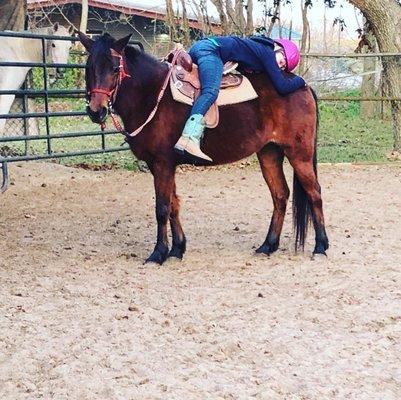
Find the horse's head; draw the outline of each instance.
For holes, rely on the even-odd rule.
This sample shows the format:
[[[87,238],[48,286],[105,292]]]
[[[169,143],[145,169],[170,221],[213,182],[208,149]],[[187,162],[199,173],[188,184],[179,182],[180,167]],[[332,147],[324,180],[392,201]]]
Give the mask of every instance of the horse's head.
[[[108,107],[111,102],[113,102],[119,85],[124,77],[127,76],[123,56],[123,52],[130,39],[131,34],[119,40],[116,40],[108,34],[103,35],[95,41],[80,31],[78,35],[81,42],[89,54],[86,66],[86,90],[89,103],[87,107],[87,112],[93,122],[98,123],[104,123],[107,117]]]
[[[68,61],[69,53],[72,43],[71,41],[65,40],[50,40],[49,47],[49,57],[52,63],[59,64],[66,64]],[[73,34],[74,28],[71,26],[67,28],[57,23],[51,29],[51,35],[64,36],[70,36]],[[61,67],[57,67],[54,74],[51,70],[49,74],[52,83],[56,80],[63,77],[65,69]]]

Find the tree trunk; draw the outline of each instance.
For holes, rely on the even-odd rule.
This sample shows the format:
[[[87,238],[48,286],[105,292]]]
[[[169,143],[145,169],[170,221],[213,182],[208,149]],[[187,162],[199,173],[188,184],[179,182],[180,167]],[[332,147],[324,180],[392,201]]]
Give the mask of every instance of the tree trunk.
[[[277,22],[278,22],[279,36],[279,38],[282,38],[282,22],[281,18],[282,12],[282,3],[281,0],[278,4],[278,12],[279,18]]]
[[[242,0],[235,0],[235,22],[237,30],[240,35],[244,35],[245,31],[245,20],[243,10],[243,5]]]
[[[225,35],[229,34],[230,33],[229,28],[229,26],[226,13],[224,7],[223,1],[221,0],[211,0],[212,3],[216,8],[218,12],[222,30]]]
[[[254,28],[253,21],[253,0],[248,0],[247,3],[246,11],[247,17],[246,25],[246,29],[245,33],[248,35],[254,34],[253,33]]]
[[[269,27],[268,27],[266,35],[270,37],[275,23],[278,19],[276,18],[280,18],[279,11],[280,11],[279,6],[280,6],[280,2],[278,2],[275,6],[274,10],[273,10],[271,19],[270,20]]]
[[[267,15],[268,13],[267,0],[260,0],[260,1],[262,4],[263,9],[262,16],[262,25],[264,29],[265,32],[267,32]]]
[[[380,52],[401,52],[401,35],[400,31],[401,21],[401,4],[396,0],[384,0],[380,1],[374,0],[347,0],[352,4],[361,10],[371,26],[377,41]],[[401,98],[401,63],[399,57],[383,57],[382,63],[383,65],[383,79],[385,80],[386,94],[390,97]],[[401,101],[392,101],[391,105],[393,124],[394,146],[394,150],[401,152]]]
[[[377,62],[375,58],[363,58],[363,71],[367,75],[363,75],[361,89],[362,97],[374,97],[376,93],[376,73],[370,73],[376,70]],[[364,53],[369,53],[376,52],[377,48],[375,38],[368,22],[364,18],[363,41],[364,45],[361,50]],[[361,116],[365,118],[373,118],[377,117],[379,103],[370,101],[361,101]]]
[[[172,2],[172,0],[165,0],[166,6],[166,23],[169,29],[170,42],[174,42],[176,40],[177,36],[177,32],[175,20],[173,7]]]
[[[189,46],[190,42],[190,37],[189,24],[186,7],[185,0],[181,0],[182,12],[182,22],[181,27],[183,34],[182,42],[184,46],[185,47]]]
[[[301,5],[302,18],[303,26],[301,44],[300,51],[301,53],[305,53],[306,51],[309,35],[310,28],[308,19],[307,15],[308,9],[308,5],[303,1],[302,0]],[[305,74],[307,67],[306,63],[306,59],[302,56],[300,61],[299,68],[299,74],[303,76]]]
[[[21,31],[24,30],[26,11],[26,0],[0,0],[0,31],[7,30]]]
[[[87,29],[88,16],[88,12],[89,8],[88,0],[82,0],[81,7],[81,11],[80,30],[81,32],[85,33]]]
[[[211,31],[211,27],[208,15],[206,1],[204,0],[200,0],[199,4],[195,1],[194,0],[189,4],[193,5],[196,11],[196,14],[198,18],[198,21],[200,21],[202,26],[202,34],[204,35],[208,35]]]
[[[228,28],[230,33],[234,33],[235,29],[235,13],[234,8],[232,4],[232,0],[226,0],[225,2],[226,8],[226,12],[228,19]]]

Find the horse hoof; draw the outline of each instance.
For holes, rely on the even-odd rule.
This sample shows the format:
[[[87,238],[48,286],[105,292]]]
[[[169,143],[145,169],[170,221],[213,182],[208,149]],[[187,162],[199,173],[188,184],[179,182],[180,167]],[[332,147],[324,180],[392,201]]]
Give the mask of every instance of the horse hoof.
[[[322,251],[324,252],[313,252],[312,257],[311,255],[311,260],[322,260],[327,258],[327,256],[326,252]]]
[[[271,253],[268,248],[267,246],[261,246],[257,249],[256,249],[255,253],[258,254],[264,254],[268,256],[271,254]]]
[[[145,264],[152,263],[158,264],[161,265],[163,264],[167,257],[162,255],[160,252],[156,251],[155,251],[146,259]]]
[[[320,245],[316,245],[314,251],[313,250],[313,255],[322,255],[327,256],[326,251],[328,248],[328,244],[318,244]]]
[[[183,256],[183,253],[181,249],[177,248],[172,248],[168,255],[168,258],[174,257],[180,260],[182,260]]]
[[[277,250],[278,246],[278,244],[274,246],[268,244],[264,244],[254,251],[258,254],[265,254],[269,256],[269,255]]]

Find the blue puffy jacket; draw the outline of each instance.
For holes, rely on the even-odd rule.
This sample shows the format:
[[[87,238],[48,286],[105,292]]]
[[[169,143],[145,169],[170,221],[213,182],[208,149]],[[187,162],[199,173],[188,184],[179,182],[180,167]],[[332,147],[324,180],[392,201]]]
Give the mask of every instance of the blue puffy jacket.
[[[301,77],[294,75],[288,76],[284,75],[277,64],[274,49],[274,40],[263,36],[252,36],[248,38],[241,38],[233,36],[212,37],[213,42],[219,46],[220,55],[223,62],[232,61],[238,62],[240,68],[251,70],[255,72],[266,72],[277,92],[282,95],[290,93],[304,86],[305,82]]]

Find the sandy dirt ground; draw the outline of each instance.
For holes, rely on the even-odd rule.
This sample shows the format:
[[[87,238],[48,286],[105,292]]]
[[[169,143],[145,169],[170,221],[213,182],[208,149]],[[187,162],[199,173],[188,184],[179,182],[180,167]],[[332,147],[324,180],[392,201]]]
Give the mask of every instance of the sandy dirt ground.
[[[188,241],[188,249],[184,261],[171,260],[160,266],[142,264],[152,250],[155,238],[152,175],[125,171],[86,171],[45,163],[11,165],[12,186],[0,199],[0,399],[105,399],[109,400],[150,399],[301,399],[401,399],[401,166],[322,165],[319,170],[331,247],[326,258],[311,259],[313,234],[309,235],[306,253],[294,254],[290,206],[287,215],[280,250],[272,256],[256,256],[253,250],[263,242],[272,210],[270,195],[257,167],[235,167],[178,173],[178,186],[182,201],[182,218]]]

